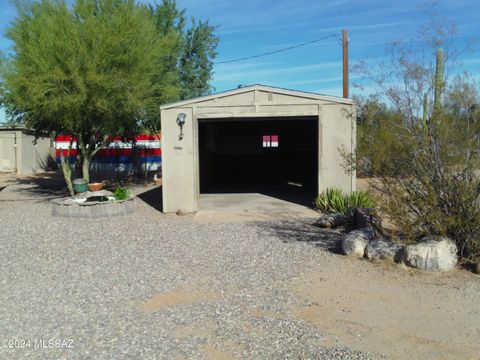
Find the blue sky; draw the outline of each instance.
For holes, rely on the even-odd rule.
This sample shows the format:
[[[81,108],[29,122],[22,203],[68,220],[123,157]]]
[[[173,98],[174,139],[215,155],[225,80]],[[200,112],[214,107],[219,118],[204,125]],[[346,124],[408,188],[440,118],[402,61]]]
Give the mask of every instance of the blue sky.
[[[340,30],[348,28],[350,41],[349,50],[351,63],[362,59],[374,63],[385,56],[385,46],[390,42],[396,40],[408,41],[415,38],[417,29],[427,22],[432,2],[408,0],[400,1],[370,0],[355,1],[349,0],[243,0],[239,1],[211,0],[177,0],[178,8],[187,8],[187,14],[210,22],[217,27],[217,34],[220,38],[217,62],[273,51],[333,34],[338,36],[317,43],[278,54],[234,63],[216,65],[212,85],[219,91],[235,88],[240,84],[258,83],[332,95],[342,95]],[[471,37],[480,37],[480,8],[476,0],[444,0],[437,2],[435,10],[440,18],[456,24],[459,34],[454,43],[461,47]],[[1,7],[0,16],[0,51],[8,52],[11,45],[2,33],[16,14],[8,0],[0,0]],[[480,80],[480,43],[472,51],[465,53],[460,57],[465,69]],[[352,93],[367,93],[375,90],[368,85],[362,91],[352,89]],[[361,82],[353,73],[350,82]]]

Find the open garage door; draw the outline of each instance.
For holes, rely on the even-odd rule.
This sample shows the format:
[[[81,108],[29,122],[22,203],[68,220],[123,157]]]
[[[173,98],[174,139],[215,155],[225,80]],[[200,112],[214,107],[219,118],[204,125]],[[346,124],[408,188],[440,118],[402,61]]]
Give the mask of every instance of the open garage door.
[[[318,166],[318,117],[286,117],[284,118],[249,118],[207,119],[199,120],[200,188],[200,193],[259,193],[311,207],[317,192]]]

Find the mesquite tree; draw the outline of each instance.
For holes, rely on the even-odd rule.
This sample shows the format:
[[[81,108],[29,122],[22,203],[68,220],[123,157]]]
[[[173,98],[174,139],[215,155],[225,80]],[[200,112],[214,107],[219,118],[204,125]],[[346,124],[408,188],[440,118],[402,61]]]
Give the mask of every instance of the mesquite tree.
[[[77,148],[82,161],[83,177],[89,180],[89,163],[98,150],[108,144],[111,134],[124,134],[135,129],[136,125],[157,102],[164,84],[154,81],[153,74],[158,74],[160,65],[158,60],[166,50],[161,41],[150,18],[148,8],[136,5],[131,1],[112,0],[108,1],[77,0],[71,9],[64,1],[45,1],[32,3],[28,8],[22,10],[8,31],[8,36],[14,42],[13,72],[6,77],[7,89],[7,105],[10,111],[20,117],[27,126],[36,130],[69,134],[77,138]]]
[[[183,11],[177,11],[175,1],[167,0],[154,8],[127,0],[76,0],[70,7],[65,0],[43,0],[25,4],[17,9],[18,15],[7,31],[7,35],[13,42],[13,55],[9,62],[11,69],[2,83],[2,98],[10,118],[40,133],[69,135],[75,138],[84,178],[88,180],[90,162],[97,152],[108,145],[114,136],[129,136],[146,129],[158,130],[159,116],[159,104],[180,99],[184,93],[181,86],[189,86],[183,79],[180,60],[188,57],[197,58],[202,52],[207,58],[207,65],[215,55],[216,38],[213,34],[213,28],[208,28],[208,34],[202,40],[205,44],[186,54],[186,41],[190,36],[183,24]],[[203,82],[209,82],[212,68],[207,66],[207,75],[201,78]]]

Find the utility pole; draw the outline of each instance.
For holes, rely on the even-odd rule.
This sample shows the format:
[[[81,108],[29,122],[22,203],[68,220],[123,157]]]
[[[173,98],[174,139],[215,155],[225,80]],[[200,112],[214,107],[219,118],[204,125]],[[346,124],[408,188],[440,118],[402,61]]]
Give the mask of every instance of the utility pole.
[[[348,57],[348,35],[347,30],[343,29],[342,32],[343,55],[343,97],[348,99],[349,95],[349,78]]]

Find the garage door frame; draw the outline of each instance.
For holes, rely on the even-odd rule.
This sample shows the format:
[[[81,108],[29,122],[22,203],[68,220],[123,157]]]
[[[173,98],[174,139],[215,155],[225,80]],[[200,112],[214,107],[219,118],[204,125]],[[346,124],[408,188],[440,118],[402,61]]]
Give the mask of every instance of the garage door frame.
[[[256,112],[252,113],[242,113],[241,116],[232,112],[218,113],[213,113],[209,114],[200,112],[198,114],[195,107],[193,111],[193,128],[194,152],[195,176],[194,189],[195,193],[194,206],[197,212],[200,207],[199,203],[200,197],[200,148],[199,125],[199,121],[212,121],[216,119],[238,121],[238,119],[271,118],[275,118],[282,117],[286,118],[293,117],[291,118],[305,117],[307,116],[316,118],[318,132],[317,137],[317,159],[318,163],[317,168],[317,191],[320,191],[321,187],[321,165],[322,159],[321,148],[322,130],[321,125],[322,123],[321,118],[322,114],[320,105],[319,104],[316,112],[305,112],[299,113],[297,112],[289,114],[276,112],[266,113],[267,112],[261,113]],[[294,104],[297,105],[305,105],[303,104]]]

